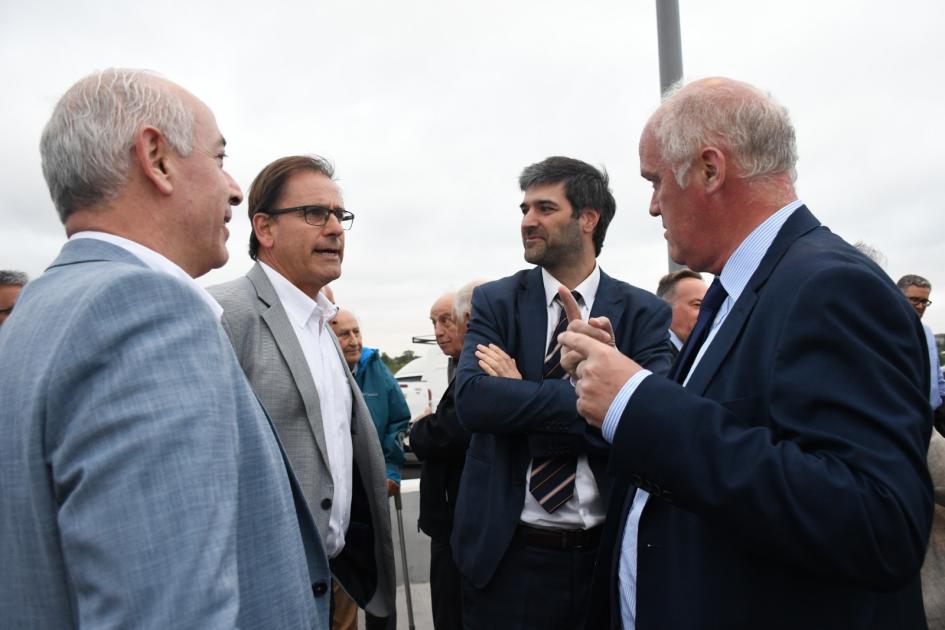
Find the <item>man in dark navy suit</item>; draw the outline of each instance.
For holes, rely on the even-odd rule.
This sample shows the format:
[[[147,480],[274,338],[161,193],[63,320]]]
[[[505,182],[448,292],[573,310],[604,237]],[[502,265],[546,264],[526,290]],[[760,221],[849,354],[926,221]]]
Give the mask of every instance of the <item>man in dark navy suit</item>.
[[[568,324],[556,295],[561,286],[576,293],[581,316],[607,316],[612,322],[620,350],[658,373],[669,369],[667,331],[671,317],[669,307],[653,295],[605,275],[595,261],[616,208],[606,174],[585,163],[565,157],[553,157],[526,168],[519,179],[524,195],[521,228],[526,260],[537,267],[479,287],[473,292],[472,313],[456,377],[456,405],[460,423],[472,433],[454,519],[451,549],[463,578],[464,624],[466,628],[538,629],[583,628],[594,562],[611,484],[605,477],[608,449],[598,430],[590,427],[577,413],[575,391],[560,366],[556,337]]]
[[[717,277],[703,299],[699,319],[668,378],[651,373],[604,342],[610,339],[605,321],[575,322],[563,337],[565,367],[577,377],[578,411],[612,443],[611,469],[617,478],[597,573],[589,628],[660,629],[925,628],[918,572],[928,539],[933,499],[925,459],[930,435],[929,374],[922,327],[883,270],[821,225],[798,199],[794,190],[795,134],[785,109],[752,86],[726,79],[708,79],[685,86],[666,99],[644,128],[640,144],[641,174],[654,185],[650,213],[662,219],[673,260]]]

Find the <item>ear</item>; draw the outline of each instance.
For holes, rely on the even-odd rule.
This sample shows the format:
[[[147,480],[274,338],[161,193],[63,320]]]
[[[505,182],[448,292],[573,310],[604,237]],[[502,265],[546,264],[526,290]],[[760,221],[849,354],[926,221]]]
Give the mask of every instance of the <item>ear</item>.
[[[719,149],[715,147],[709,146],[704,148],[700,156],[699,164],[702,183],[707,194],[712,194],[718,192],[724,184],[727,172],[727,164],[725,154]]]
[[[161,194],[168,195],[173,192],[173,186],[170,167],[171,149],[160,130],[150,126],[144,126],[137,132],[133,149],[134,157],[146,180],[150,181]]]
[[[252,228],[256,237],[260,244],[260,246],[268,249],[272,247],[274,243],[274,236],[273,232],[274,222],[273,217],[263,212],[258,212],[252,218]]]
[[[600,213],[598,209],[584,208],[581,212],[579,219],[582,232],[584,233],[593,234],[600,219]]]

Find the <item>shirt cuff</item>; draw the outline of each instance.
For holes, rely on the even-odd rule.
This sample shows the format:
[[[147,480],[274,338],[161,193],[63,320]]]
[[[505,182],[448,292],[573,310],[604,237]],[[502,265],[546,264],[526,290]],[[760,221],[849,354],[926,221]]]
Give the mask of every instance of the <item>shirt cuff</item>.
[[[650,370],[642,369],[631,377],[622,387],[609,408],[604,420],[602,427],[602,434],[608,443],[612,443],[621,417],[632,395],[643,380],[652,373]]]

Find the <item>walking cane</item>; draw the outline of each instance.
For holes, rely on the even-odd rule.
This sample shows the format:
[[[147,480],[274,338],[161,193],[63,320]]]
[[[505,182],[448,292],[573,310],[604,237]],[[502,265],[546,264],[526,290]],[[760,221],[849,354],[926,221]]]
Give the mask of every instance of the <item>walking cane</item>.
[[[399,491],[393,495],[397,519],[400,544],[404,586],[406,599],[408,618],[408,626],[409,630],[415,630],[411,592],[408,570],[403,521],[402,516],[402,501]]]

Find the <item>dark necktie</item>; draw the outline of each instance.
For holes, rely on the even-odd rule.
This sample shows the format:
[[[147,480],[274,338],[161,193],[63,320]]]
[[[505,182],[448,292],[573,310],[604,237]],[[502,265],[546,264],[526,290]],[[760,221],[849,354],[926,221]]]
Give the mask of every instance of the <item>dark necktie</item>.
[[[556,455],[558,456],[536,457],[532,458],[532,468],[529,480],[529,491],[545,511],[552,513],[573,497],[574,492],[577,460],[576,455]],[[544,360],[543,379],[561,379],[567,376],[560,364],[561,349],[556,337],[567,329],[568,323],[565,311],[562,305],[558,322],[552,334]],[[579,304],[583,298],[578,292],[571,291],[575,299]],[[559,301],[558,295],[554,300]]]
[[[717,276],[710,286],[702,301],[697,321],[689,337],[683,346],[673,368],[671,377],[679,383],[683,383],[700,349],[707,338],[718,310],[728,295]]]

